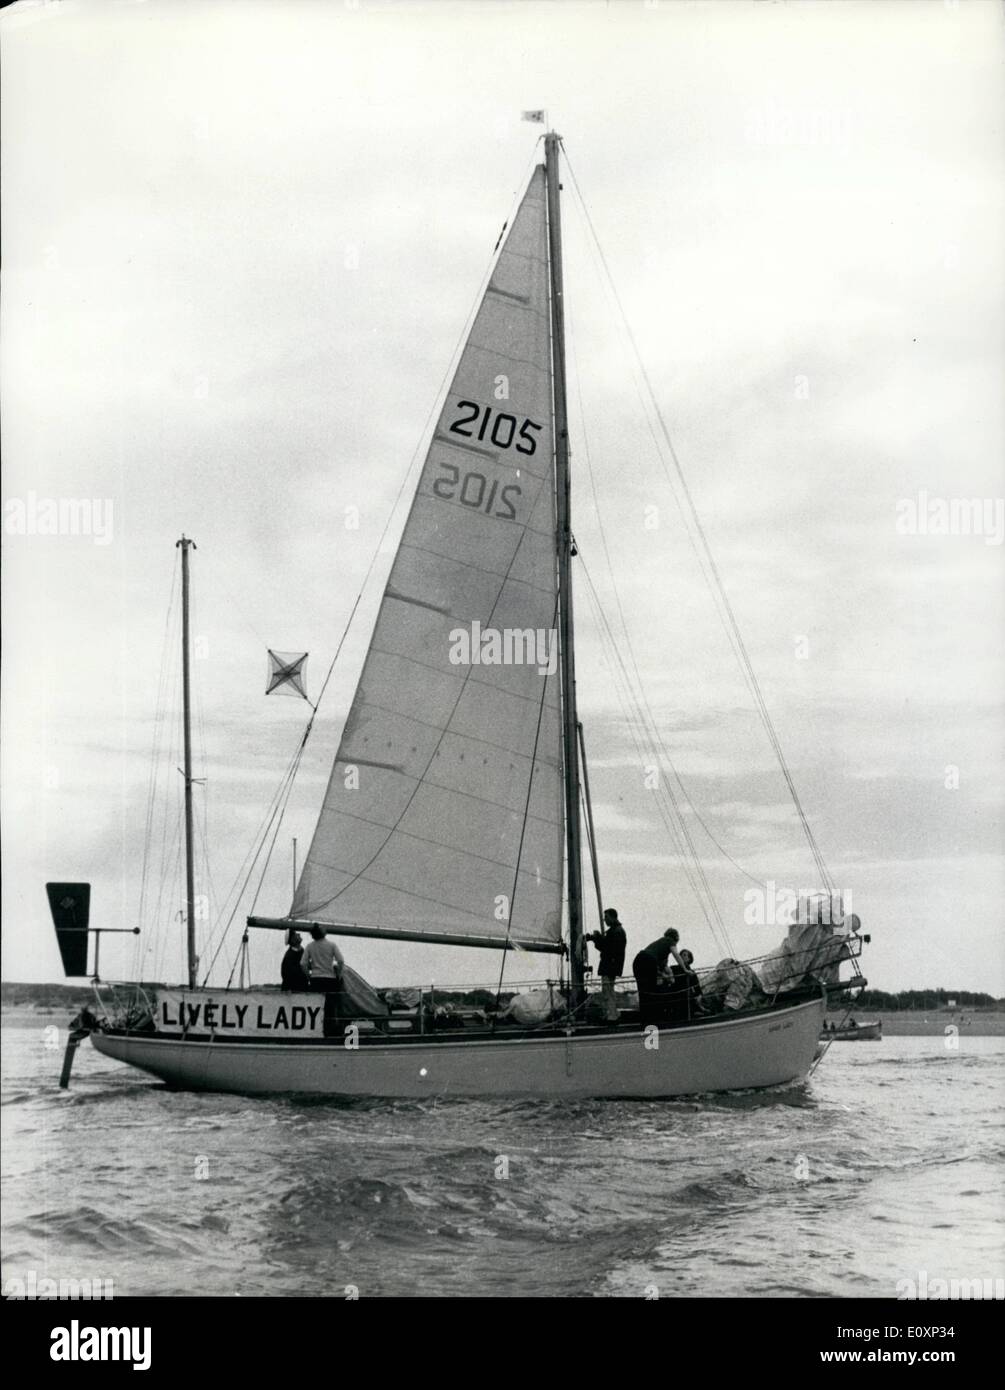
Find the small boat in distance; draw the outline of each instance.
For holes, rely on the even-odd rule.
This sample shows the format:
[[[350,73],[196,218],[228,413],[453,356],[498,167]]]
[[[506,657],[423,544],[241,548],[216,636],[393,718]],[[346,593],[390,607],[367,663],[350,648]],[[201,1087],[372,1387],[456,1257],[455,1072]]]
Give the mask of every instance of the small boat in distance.
[[[882,1039],[882,1019],[858,1022],[855,1020],[839,1025],[826,1021],[821,1036],[821,1040],[828,1041],[873,1041]]]
[[[118,986],[81,1023],[98,1051],[177,1087],[225,1092],[394,1097],[444,1096],[661,1097],[781,1085],[803,1080],[813,1064],[829,995],[861,988],[859,919],[844,915],[779,750],[778,758],[820,873],[826,911],[793,927],[779,949],[748,963],[728,957],[698,976],[700,1002],[683,1014],[647,1017],[629,980],[614,1020],[588,976],[584,858],[590,862],[600,924],[603,904],[582,726],[577,711],[572,589],[574,565],[566,376],[558,134],[551,132],[489,277],[431,439],[337,750],[314,835],[285,917],[247,916],[249,929],[423,942],[430,947],[552,954],[558,977],[524,998],[523,1010],[495,1007],[452,1016],[449,1027],[427,1001],[375,990],[347,971],[336,993],[219,988],[199,983],[193,872],[188,603],[191,540],[181,539],[188,986]],[[58,884],[50,895],[61,947],[78,945],[87,927],[83,885]],[[838,967],[848,961],[855,975],[841,982]],[[666,923],[650,922],[651,939]]]

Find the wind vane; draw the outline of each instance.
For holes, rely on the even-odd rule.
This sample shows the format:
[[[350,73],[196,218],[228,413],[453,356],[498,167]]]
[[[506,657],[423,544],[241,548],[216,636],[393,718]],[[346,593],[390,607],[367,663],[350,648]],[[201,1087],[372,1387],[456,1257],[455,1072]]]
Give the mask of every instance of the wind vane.
[[[286,695],[300,696],[310,703],[305,686],[306,674],[306,664],[309,653],[288,653],[278,652],[268,649],[269,667],[266,695],[276,692]]]

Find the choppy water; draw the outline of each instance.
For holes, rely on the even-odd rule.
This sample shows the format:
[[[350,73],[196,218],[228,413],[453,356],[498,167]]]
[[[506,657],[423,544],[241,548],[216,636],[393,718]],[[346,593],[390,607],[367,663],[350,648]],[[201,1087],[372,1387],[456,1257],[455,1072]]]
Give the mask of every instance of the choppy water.
[[[959,1051],[946,1050],[943,1038],[889,1038],[878,1044],[835,1044],[807,1087],[673,1102],[353,1102],[266,1100],[174,1093],[82,1046],[68,1093],[56,1089],[62,1048],[45,1048],[44,1020],[18,1021],[3,1030],[3,1276],[112,1279],[116,1294],[301,1295],[435,1295],[642,1295],[653,1284],[661,1294],[894,1296],[903,1278],[994,1278],[1005,1273],[1005,1202],[1003,1198],[1005,1038],[959,1038]]]

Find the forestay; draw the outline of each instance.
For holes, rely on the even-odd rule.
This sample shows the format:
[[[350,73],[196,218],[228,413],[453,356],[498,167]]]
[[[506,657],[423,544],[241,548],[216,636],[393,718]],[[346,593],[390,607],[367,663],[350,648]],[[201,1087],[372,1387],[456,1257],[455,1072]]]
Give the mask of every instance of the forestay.
[[[544,169],[537,168],[496,264],[438,421],[385,593],[290,915],[298,919],[385,927],[417,935],[446,933],[517,945],[560,942],[563,836],[561,751],[556,641],[557,579],[546,217]]]

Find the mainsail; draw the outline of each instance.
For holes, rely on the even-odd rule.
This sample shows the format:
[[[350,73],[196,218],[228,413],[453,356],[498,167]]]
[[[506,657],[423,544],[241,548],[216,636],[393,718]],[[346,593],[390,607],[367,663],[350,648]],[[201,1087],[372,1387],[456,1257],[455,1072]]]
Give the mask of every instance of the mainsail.
[[[334,924],[361,924],[396,932],[557,949],[561,938],[563,823],[559,677],[556,667],[557,577],[545,172],[537,168],[499,255],[436,426],[335,760],[316,831],[296,890],[291,917]]]

